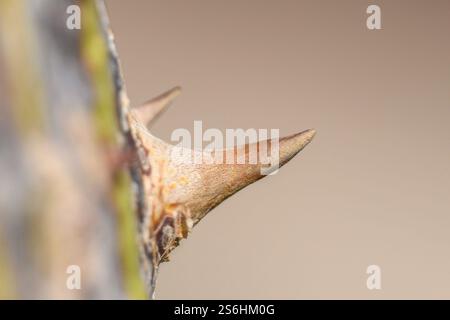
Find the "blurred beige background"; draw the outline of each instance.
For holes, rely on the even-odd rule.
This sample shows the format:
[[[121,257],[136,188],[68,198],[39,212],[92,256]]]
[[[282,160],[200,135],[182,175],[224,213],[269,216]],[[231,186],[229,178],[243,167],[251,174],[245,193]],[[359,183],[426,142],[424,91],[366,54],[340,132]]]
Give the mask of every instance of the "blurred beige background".
[[[132,103],[137,104],[179,83],[183,88],[183,94],[152,129],[155,134],[167,140],[175,128],[193,129],[193,120],[203,120],[204,128],[279,128],[282,136],[313,127],[319,131],[313,143],[275,175],[258,182],[229,199],[209,214],[173,253],[171,262],[162,264],[157,298],[450,298],[450,38],[450,1],[400,1],[176,0],[126,1],[106,0]],[[382,13],[382,31],[369,31],[366,27],[366,9],[369,4],[380,5]],[[382,273],[382,291],[366,289],[366,267],[372,264],[380,265]]]

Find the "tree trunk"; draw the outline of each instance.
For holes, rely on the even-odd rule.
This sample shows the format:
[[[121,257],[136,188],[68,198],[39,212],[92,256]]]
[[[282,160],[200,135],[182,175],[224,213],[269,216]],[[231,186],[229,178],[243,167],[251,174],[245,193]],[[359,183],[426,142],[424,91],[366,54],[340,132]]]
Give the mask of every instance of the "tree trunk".
[[[7,0],[0,3],[1,42],[0,83],[0,138],[0,260],[0,298],[104,298],[143,297],[143,286],[139,276],[131,182],[127,170],[120,166],[120,151],[127,142],[120,123],[122,107],[119,95],[121,83],[116,82],[117,65],[108,48],[106,18],[102,3],[93,1],[56,1],[52,0],[32,1]],[[70,30],[66,25],[68,7],[74,3],[81,8],[81,29]],[[81,289],[73,288],[80,270]]]

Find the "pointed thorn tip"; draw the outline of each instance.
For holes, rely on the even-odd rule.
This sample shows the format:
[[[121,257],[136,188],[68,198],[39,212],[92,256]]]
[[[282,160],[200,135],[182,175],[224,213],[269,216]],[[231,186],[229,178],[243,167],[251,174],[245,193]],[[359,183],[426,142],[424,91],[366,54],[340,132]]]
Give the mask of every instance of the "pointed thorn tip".
[[[282,165],[286,163],[298,153],[307,145],[311,142],[316,133],[316,129],[309,129],[290,136],[285,137],[280,139],[280,164]]]
[[[150,125],[173,101],[176,97],[180,95],[181,91],[181,86],[176,86],[155,98],[134,109],[139,116],[140,120],[146,125]]]

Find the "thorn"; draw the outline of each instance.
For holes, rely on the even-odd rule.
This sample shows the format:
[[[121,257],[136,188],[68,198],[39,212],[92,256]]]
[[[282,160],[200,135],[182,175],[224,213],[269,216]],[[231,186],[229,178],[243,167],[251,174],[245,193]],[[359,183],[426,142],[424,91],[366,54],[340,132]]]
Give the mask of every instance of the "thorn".
[[[178,181],[182,179],[185,183],[173,189],[168,196],[169,202],[183,203],[189,208],[193,220],[196,225],[207,213],[227,198],[248,185],[266,176],[270,171],[264,174],[260,171],[264,165],[262,163],[250,164],[248,160],[249,157],[248,152],[254,148],[258,151],[258,160],[261,156],[260,147],[261,141],[250,145],[248,144],[232,149],[222,150],[225,160],[227,154],[236,155],[238,150],[245,152],[245,164],[200,164],[184,165],[180,166],[175,163],[169,163],[177,173],[174,181]],[[281,138],[279,142],[279,168],[286,163],[304,148],[311,141],[315,134],[315,130],[311,129],[287,137]],[[266,140],[267,143],[270,147],[270,140]]]
[[[199,151],[184,149],[169,144],[152,135],[148,130],[140,125],[131,126],[133,135],[138,147],[137,151],[138,161],[141,170],[145,196],[149,198],[148,212],[142,219],[142,229],[152,244],[162,255],[153,262],[157,265],[167,259],[168,253],[178,245],[179,240],[186,237],[192,227],[196,224],[211,210],[233,194],[270,173],[273,168],[277,169],[286,163],[306,146],[311,141],[315,134],[315,130],[308,130],[280,139],[278,144],[272,145],[271,140],[259,141],[255,143],[242,145],[235,148],[206,151]],[[210,162],[212,155],[222,155],[223,161],[218,163]],[[194,160],[196,155],[202,158],[197,164]],[[237,160],[245,160],[241,165]],[[275,164],[271,162],[275,156]]]
[[[291,159],[298,153],[307,145],[311,142],[314,137],[316,133],[316,129],[309,129],[304,131],[290,136],[284,137],[280,139],[280,167],[286,163]]]
[[[181,91],[181,87],[177,86],[166,92],[146,102],[140,106],[134,109],[140,120],[144,125],[149,126],[164,110],[168,108],[175,98],[180,95]]]

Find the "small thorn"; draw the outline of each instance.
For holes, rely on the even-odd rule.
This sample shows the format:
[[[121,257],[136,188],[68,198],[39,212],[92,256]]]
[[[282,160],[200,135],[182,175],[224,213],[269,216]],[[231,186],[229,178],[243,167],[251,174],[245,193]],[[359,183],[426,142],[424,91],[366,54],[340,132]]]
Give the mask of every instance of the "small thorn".
[[[165,109],[167,109],[176,97],[180,95],[181,91],[181,87],[177,86],[166,92],[146,102],[140,106],[134,109],[135,113],[138,115],[139,119],[143,124],[147,126],[151,124]]]

